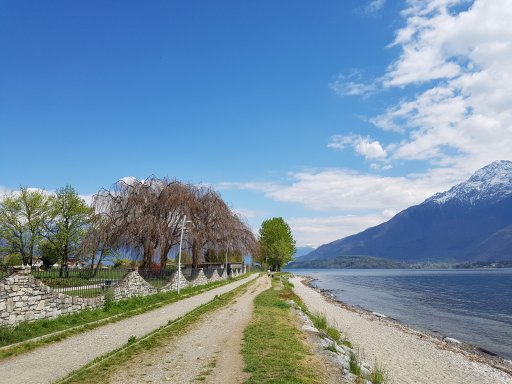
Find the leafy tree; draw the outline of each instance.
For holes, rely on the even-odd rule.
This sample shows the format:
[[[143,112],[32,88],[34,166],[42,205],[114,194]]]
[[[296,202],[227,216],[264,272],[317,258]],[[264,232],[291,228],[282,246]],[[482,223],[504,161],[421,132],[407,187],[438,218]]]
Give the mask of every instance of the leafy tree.
[[[42,238],[42,232],[48,212],[48,198],[43,192],[22,187],[20,193],[14,193],[5,197],[0,203],[0,237],[3,238],[6,244],[4,251],[20,255],[23,265],[32,265],[33,257],[37,250]]]
[[[60,256],[59,251],[54,244],[46,240],[41,243],[40,247],[40,251],[42,259],[44,269],[46,270],[50,269],[53,265],[59,261]]]
[[[50,243],[45,246],[49,253],[57,257],[61,265],[59,274],[61,278],[67,272],[68,264],[72,255],[76,255],[76,252],[87,230],[87,227],[91,219],[92,209],[88,207],[84,200],[80,198],[72,186],[68,185],[67,186],[57,190],[56,195],[49,198],[49,219],[46,223],[45,234],[46,241]]]
[[[266,265],[273,266],[276,270],[280,270],[284,265],[293,260],[292,255],[296,252],[295,241],[292,236],[289,225],[280,217],[266,220],[263,222],[259,231],[260,254],[260,258]]]

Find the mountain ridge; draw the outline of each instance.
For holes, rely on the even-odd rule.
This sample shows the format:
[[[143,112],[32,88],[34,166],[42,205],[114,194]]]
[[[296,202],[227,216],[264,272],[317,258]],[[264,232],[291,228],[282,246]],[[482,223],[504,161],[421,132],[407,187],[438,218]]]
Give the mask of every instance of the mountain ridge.
[[[405,262],[423,262],[427,261],[452,262],[501,261],[512,260],[512,234],[512,161],[501,160],[492,163],[478,170],[467,180],[454,186],[447,191],[435,194],[420,204],[405,209],[386,222],[353,235],[322,245],[312,252],[297,259],[290,267],[298,267],[303,261],[322,260],[351,255],[361,255]]]

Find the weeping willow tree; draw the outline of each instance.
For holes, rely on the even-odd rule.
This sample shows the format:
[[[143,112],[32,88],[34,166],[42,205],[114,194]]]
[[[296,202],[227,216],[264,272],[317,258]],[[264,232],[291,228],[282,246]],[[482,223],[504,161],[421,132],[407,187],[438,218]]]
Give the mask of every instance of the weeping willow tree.
[[[253,234],[243,220],[229,208],[216,191],[209,187],[186,184],[176,180],[160,179],[151,177],[145,180],[128,179],[118,182],[109,190],[102,190],[94,198],[93,206],[96,212],[105,217],[103,226],[99,234],[108,234],[109,242],[120,247],[128,247],[137,251],[143,268],[153,266],[156,260],[161,268],[165,268],[170,250],[179,243],[183,220],[186,216],[188,222],[185,239],[192,251],[192,266],[196,267],[213,254],[217,254],[228,247],[234,251],[251,253],[256,252],[258,244]]]

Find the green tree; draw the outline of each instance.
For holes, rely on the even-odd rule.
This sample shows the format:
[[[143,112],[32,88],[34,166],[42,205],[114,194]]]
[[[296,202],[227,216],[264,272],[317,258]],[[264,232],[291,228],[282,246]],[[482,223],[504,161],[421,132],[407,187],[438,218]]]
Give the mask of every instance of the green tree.
[[[79,246],[85,235],[92,216],[92,209],[88,207],[84,200],[80,198],[72,186],[68,185],[65,187],[57,190],[55,196],[51,196],[49,200],[49,219],[46,223],[46,231],[45,236],[47,244],[42,248],[48,252],[48,256],[52,256],[60,262],[60,276],[67,274],[68,262],[72,260],[71,256],[75,256]]]
[[[266,220],[262,223],[259,233],[260,253],[260,260],[269,266],[273,266],[276,270],[280,270],[282,266],[293,260],[292,256],[296,252],[295,241],[293,238],[289,225],[280,217]]]
[[[0,203],[0,237],[3,238],[6,244],[2,251],[19,255],[24,265],[32,265],[33,257],[37,251],[42,239],[42,232],[48,213],[48,198],[43,192],[22,187],[19,193],[14,193],[5,197]]]

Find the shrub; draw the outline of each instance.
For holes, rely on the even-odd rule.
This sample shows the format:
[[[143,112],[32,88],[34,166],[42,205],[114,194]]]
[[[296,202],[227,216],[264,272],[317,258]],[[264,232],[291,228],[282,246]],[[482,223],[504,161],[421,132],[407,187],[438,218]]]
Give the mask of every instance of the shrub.
[[[18,266],[23,264],[21,255],[17,253],[12,253],[14,254],[9,254],[4,257],[3,262],[5,265],[10,266]]]
[[[113,297],[113,291],[112,289],[108,289],[105,291],[104,298],[104,310],[108,312],[111,309],[114,302]]]

